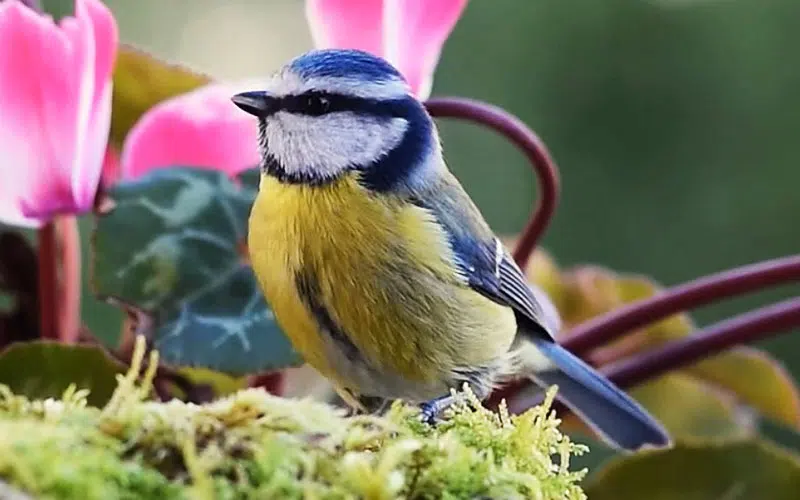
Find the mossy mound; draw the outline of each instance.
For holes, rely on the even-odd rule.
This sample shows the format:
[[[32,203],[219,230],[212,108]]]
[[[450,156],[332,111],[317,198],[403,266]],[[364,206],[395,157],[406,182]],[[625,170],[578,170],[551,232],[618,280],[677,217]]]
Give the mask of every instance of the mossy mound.
[[[329,499],[452,499],[485,498],[584,499],[585,495],[577,484],[586,472],[569,472],[569,456],[585,452],[585,447],[570,442],[557,428],[558,422],[550,408],[552,392],[544,404],[517,417],[485,410],[468,390],[442,423],[433,428],[419,422],[415,408],[396,403],[386,416],[344,416],[341,410],[317,402],[283,399],[252,388],[204,406],[175,401],[160,403],[146,400],[153,372],[139,375],[144,346],[140,342],[130,373],[119,379],[115,394],[103,409],[87,406],[85,391],[68,390],[61,400],[32,401],[5,390],[0,394],[0,480],[36,498],[73,499],[243,499],[300,498]],[[156,366],[153,355],[148,366]]]

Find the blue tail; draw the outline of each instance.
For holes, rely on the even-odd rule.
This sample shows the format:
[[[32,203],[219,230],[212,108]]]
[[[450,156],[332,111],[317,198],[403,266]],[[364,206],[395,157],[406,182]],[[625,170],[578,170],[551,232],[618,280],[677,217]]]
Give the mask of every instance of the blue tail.
[[[635,450],[645,445],[660,447],[670,445],[670,439],[663,427],[640,405],[598,372],[552,340],[542,338],[533,340],[536,346],[557,368],[550,370],[537,372],[530,377],[538,384],[546,388],[552,385],[558,385],[557,397],[612,446],[627,450]]]

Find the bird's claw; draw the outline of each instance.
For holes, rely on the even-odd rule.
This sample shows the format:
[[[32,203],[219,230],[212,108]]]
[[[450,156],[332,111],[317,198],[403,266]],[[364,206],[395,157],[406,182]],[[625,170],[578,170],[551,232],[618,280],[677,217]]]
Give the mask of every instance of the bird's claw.
[[[441,412],[452,404],[455,399],[451,396],[446,396],[425,402],[420,405],[420,418],[425,423],[432,426],[436,425],[437,419]]]
[[[436,418],[438,415],[438,410],[437,406],[434,401],[430,401],[421,404],[420,407],[421,414],[420,415],[422,422],[433,427],[436,423]]]

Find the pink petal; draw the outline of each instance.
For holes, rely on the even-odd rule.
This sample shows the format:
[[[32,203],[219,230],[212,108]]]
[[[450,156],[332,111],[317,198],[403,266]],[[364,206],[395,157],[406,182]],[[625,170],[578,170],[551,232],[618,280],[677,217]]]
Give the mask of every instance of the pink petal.
[[[119,39],[117,26],[111,11],[99,0],[75,0],[76,16],[89,18],[93,29],[95,45],[93,94],[88,124],[85,134],[85,147],[82,161],[76,164],[72,174],[72,182],[76,203],[80,206],[89,206],[93,203],[104,163],[110,127],[112,83],[113,71]]]
[[[364,50],[384,58],[394,65],[405,77],[414,93],[421,99],[426,99],[430,94],[434,71],[444,44],[466,6],[467,0],[307,0],[306,13],[314,43],[319,48],[348,48]]]
[[[306,4],[306,15],[310,26],[312,37],[317,48],[341,48],[358,49],[369,52],[378,56],[383,56],[383,35],[382,31],[383,9],[383,2],[379,0],[308,0]]]
[[[0,2],[0,117],[0,187],[0,220],[23,225],[36,225],[58,212],[81,212],[91,207],[99,176],[102,156],[90,154],[101,141],[105,148],[110,110],[97,95],[110,94],[110,90],[96,89],[96,68],[101,66],[110,77],[109,63],[103,61],[95,64],[96,53],[109,49],[96,49],[94,20],[87,12],[92,9],[96,12],[106,8],[96,0],[76,0],[77,16],[64,18],[57,27],[50,17],[39,15],[16,0]],[[79,174],[81,192],[76,192],[73,174],[76,170]],[[107,18],[101,22],[113,25],[113,19],[106,9]]]
[[[397,67],[407,80],[414,93],[421,99],[426,99],[430,94],[435,69],[443,46],[467,4],[467,0],[385,0],[384,9],[384,22],[385,30],[383,35],[385,58]]]
[[[16,1],[0,3],[0,117],[0,152],[4,164],[0,168],[0,183],[4,191],[3,219],[13,223],[35,224],[23,212],[23,204],[34,205],[32,198],[41,192],[51,200],[59,203],[71,197],[69,171],[74,154],[75,140],[70,136],[75,127],[70,121],[76,116],[78,99],[69,97],[79,89],[80,72],[85,64],[80,50],[74,51],[64,33],[60,32],[50,18],[39,15]]]
[[[136,178],[156,168],[175,166],[189,166],[220,170],[232,176],[259,163],[257,121],[234,105],[230,97],[239,91],[237,87],[219,84],[210,84],[193,91],[165,101],[152,108],[140,119],[129,133],[124,143],[121,159],[123,178]]]
[[[121,175],[120,161],[119,154],[114,146],[109,144],[104,155],[101,178],[103,186],[110,186],[116,183],[120,179]]]

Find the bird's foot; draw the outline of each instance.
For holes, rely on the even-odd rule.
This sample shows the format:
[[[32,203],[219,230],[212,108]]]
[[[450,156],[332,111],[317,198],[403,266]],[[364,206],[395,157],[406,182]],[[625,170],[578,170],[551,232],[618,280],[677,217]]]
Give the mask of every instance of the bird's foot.
[[[421,420],[425,423],[432,426],[436,424],[437,418],[440,414],[443,411],[451,405],[456,400],[452,395],[448,395],[425,402],[420,405],[421,415]]]

